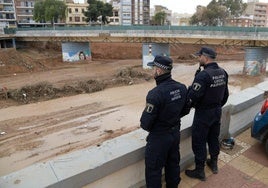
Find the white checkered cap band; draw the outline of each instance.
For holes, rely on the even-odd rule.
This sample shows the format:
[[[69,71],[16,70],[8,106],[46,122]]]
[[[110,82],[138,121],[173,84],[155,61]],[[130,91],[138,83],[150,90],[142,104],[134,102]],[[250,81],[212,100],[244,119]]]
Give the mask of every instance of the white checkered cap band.
[[[163,65],[155,61],[154,62],[155,66],[157,66],[163,69],[167,70],[171,70],[172,67]]]
[[[214,58],[214,56],[210,54],[203,52],[202,51],[202,55],[204,55],[208,57]]]

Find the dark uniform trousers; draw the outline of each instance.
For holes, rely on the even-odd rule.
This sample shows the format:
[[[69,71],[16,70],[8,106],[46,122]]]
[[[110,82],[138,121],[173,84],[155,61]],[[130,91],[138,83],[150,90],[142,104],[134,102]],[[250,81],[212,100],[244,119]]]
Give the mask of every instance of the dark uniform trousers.
[[[180,138],[180,133],[179,128],[176,130],[170,130],[169,132],[161,133],[150,133],[147,138],[147,142],[145,154],[145,165],[146,167],[145,172],[147,188],[161,188],[161,184],[162,168],[165,167],[165,171],[166,185],[167,188],[176,188],[180,181],[180,176],[179,178],[180,170],[179,162],[180,160],[179,148]],[[176,179],[173,178],[176,177]],[[165,163],[166,160],[166,165]]]
[[[209,153],[212,159],[217,157],[219,153],[220,150],[218,137],[220,133],[220,128],[221,114],[222,112],[221,107],[214,107],[216,108],[206,109],[196,109],[195,112],[192,129],[192,149],[195,155],[195,158],[196,168],[204,168],[205,162],[207,157],[207,153],[206,142],[208,143],[209,149]]]

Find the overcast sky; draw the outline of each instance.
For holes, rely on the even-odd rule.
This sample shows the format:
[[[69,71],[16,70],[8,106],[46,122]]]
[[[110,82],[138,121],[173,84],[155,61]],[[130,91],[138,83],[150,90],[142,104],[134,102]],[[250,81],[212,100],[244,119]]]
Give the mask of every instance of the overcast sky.
[[[196,12],[196,8],[198,5],[207,6],[211,0],[184,0],[186,1],[180,0],[150,0],[150,5],[152,9],[154,6],[155,5],[160,5],[164,6],[173,12],[182,13],[188,13],[192,14]],[[259,0],[259,2],[263,2],[268,3],[268,0]],[[242,0],[245,2],[247,2],[247,0]]]

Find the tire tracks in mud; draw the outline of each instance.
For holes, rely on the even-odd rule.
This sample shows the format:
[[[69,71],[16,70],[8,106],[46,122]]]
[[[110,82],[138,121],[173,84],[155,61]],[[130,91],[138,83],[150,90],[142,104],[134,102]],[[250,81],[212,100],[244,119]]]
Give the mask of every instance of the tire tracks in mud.
[[[77,136],[82,134],[86,134],[100,130],[100,126],[90,125],[94,122],[99,120],[99,118],[116,112],[120,106],[111,106],[105,107],[100,103],[96,102],[82,106],[70,108],[70,109],[44,115],[13,119],[0,122],[0,130],[6,132],[6,134],[0,137],[0,158],[12,155],[17,152],[28,150],[32,151],[42,146],[49,135],[54,134],[65,134],[67,131],[69,136]],[[110,130],[105,130],[95,138],[90,138],[90,140],[80,140],[67,142],[63,144],[49,147],[41,152],[53,153],[43,159],[45,159],[77,149],[78,149],[95,144],[100,144],[104,140],[118,136],[123,133],[131,131],[132,128],[127,129],[121,128],[120,129]],[[28,157],[33,157],[39,154],[32,154]]]

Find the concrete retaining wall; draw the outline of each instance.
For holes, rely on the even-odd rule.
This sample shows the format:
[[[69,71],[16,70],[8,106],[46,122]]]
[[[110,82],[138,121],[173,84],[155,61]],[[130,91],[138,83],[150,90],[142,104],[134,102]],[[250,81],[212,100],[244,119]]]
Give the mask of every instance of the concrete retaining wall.
[[[145,140],[147,133],[140,129],[127,134],[123,135],[105,142],[99,147],[91,147],[65,155],[44,163],[38,163],[16,172],[0,177],[0,188],[26,188],[30,187],[71,188],[76,188],[80,187],[89,188],[105,188],[109,187],[132,188],[136,188],[144,186],[145,182],[144,177],[144,160]],[[223,109],[222,121],[221,138],[235,136],[250,126],[255,116],[260,109],[262,104],[268,93],[268,80],[231,96]],[[191,113],[182,119],[181,143],[180,147],[181,155],[181,171],[193,162],[193,154],[191,148],[191,125],[193,117],[193,109]]]

